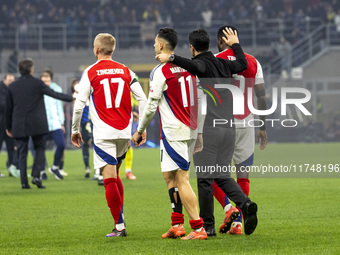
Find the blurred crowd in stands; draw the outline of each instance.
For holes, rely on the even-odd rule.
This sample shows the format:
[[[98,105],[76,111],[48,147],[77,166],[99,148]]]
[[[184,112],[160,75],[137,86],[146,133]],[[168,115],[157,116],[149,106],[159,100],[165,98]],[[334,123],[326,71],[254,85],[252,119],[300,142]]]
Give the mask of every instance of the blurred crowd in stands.
[[[11,1],[5,1],[0,8],[0,23],[3,29],[10,29],[19,25],[24,29],[28,24],[51,23],[66,23],[68,27],[75,29],[79,29],[98,24],[105,24],[110,25],[116,23],[131,24],[143,22],[155,22],[159,24],[173,22],[173,24],[194,21],[202,21],[208,28],[213,20],[223,20],[229,23],[248,19],[260,21],[266,19],[279,19],[292,20],[295,26],[299,26],[306,17],[320,18],[324,22],[331,23],[338,21],[340,24],[340,1],[336,0],[278,0],[274,1],[266,0],[245,0],[241,1],[227,0],[174,0],[170,1],[160,0],[153,0],[149,1],[141,0],[60,0],[56,1],[48,0],[13,0]]]

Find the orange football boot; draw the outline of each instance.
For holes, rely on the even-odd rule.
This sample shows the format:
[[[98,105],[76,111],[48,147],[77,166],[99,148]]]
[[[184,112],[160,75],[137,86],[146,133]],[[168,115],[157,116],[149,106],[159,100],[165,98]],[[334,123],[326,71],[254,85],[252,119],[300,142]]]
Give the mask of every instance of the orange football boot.
[[[231,228],[227,233],[227,234],[236,235],[242,235],[242,224],[238,223],[236,223],[234,222]]]
[[[219,229],[219,232],[222,234],[227,233],[229,231],[232,224],[235,219],[239,216],[240,212],[233,206],[231,206],[231,208],[225,213],[225,217],[224,220]]]
[[[201,228],[203,229],[199,232],[197,232],[194,230],[188,235],[184,237],[181,238],[181,240],[194,240],[196,239],[203,240],[207,239],[207,234],[204,228]]]
[[[167,232],[162,235],[162,238],[175,238],[184,236],[186,234],[185,230],[183,226],[183,224],[178,224],[180,225],[176,227],[172,226]]]

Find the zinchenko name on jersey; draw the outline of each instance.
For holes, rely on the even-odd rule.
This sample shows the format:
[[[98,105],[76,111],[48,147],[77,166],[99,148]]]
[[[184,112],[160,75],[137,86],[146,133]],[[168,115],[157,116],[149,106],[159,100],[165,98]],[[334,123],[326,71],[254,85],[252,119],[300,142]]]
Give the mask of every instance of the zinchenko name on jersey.
[[[115,74],[124,74],[124,70],[122,69],[103,69],[99,70],[95,70],[97,71],[97,75],[100,76],[100,75]]]

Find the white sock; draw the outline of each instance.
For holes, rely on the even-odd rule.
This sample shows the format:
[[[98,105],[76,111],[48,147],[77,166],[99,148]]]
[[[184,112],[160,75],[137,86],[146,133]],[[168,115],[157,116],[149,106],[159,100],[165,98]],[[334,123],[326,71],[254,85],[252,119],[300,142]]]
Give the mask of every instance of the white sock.
[[[230,210],[232,205],[231,204],[227,204],[226,206],[225,204],[224,211],[226,212]]]
[[[51,169],[52,167],[52,170],[58,170],[58,166],[52,165]]]
[[[116,224],[115,227],[118,231],[123,231],[121,230],[125,229],[125,224],[123,223],[119,223],[121,224]]]
[[[125,169],[125,171],[126,173],[131,172],[131,169],[127,169],[129,168]]]
[[[173,227],[178,227],[180,225],[178,224],[174,224]]]
[[[203,228],[202,226],[201,228],[195,229],[196,232],[201,232]]]
[[[242,223],[240,222],[235,222],[235,220],[232,224],[232,226],[233,228],[237,226],[237,225],[241,225],[242,228]]]

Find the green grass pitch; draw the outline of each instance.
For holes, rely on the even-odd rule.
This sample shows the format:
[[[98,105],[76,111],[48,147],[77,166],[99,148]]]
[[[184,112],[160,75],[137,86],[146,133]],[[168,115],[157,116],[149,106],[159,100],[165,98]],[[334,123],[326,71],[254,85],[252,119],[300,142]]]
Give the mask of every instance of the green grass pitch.
[[[232,236],[219,234],[214,238],[204,241],[161,240],[161,236],[170,226],[171,209],[167,189],[160,170],[159,149],[135,149],[133,171],[138,179],[134,181],[126,180],[123,167],[121,175],[125,190],[125,202],[124,211],[128,236],[124,238],[106,238],[105,236],[113,227],[113,221],[106,203],[104,189],[95,182],[84,178],[84,169],[80,150],[67,151],[65,159],[65,169],[70,175],[62,181],[58,181],[48,174],[49,179],[44,182],[47,190],[38,190],[33,184],[31,190],[21,190],[19,178],[9,178],[5,167],[6,155],[3,151],[0,155],[0,171],[6,174],[6,178],[0,178],[0,254],[340,254],[339,242],[340,202],[339,204],[340,178],[252,178],[250,186],[250,198],[258,203],[259,226],[251,236]],[[255,164],[318,164],[339,164],[339,143],[328,144],[271,144],[263,151],[256,150]],[[223,217],[223,210],[215,200],[216,229],[221,224]],[[49,151],[46,156],[51,165],[53,153]],[[188,218],[185,213],[185,229],[189,232]],[[197,191],[196,180],[190,179],[195,192]]]

